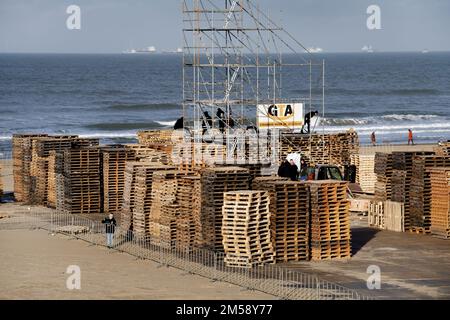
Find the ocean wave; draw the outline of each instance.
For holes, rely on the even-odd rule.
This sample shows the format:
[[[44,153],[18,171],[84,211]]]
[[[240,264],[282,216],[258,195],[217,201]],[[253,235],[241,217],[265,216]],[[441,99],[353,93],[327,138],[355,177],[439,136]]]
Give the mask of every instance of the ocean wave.
[[[399,122],[400,123],[423,123],[427,121],[432,121],[433,123],[437,122],[450,123],[450,120],[446,117],[435,115],[406,114],[392,114],[388,115],[365,116],[360,118],[356,117],[350,118],[334,118],[328,117],[324,118],[320,118],[320,124],[327,126],[338,126],[361,125],[368,125]]]
[[[440,95],[443,93],[436,89],[425,88],[407,89],[385,89],[387,90],[379,89],[354,89],[356,90],[348,89],[336,88],[332,88],[327,90],[326,89],[326,93],[332,95],[362,96],[411,96],[434,95]],[[299,91],[294,93],[306,93],[302,90],[297,90]]]
[[[163,127],[163,126],[156,122],[152,121],[148,122],[144,122],[138,123],[139,122],[121,123],[101,123],[91,124],[84,126],[86,128],[91,130],[112,131],[122,131],[131,130],[150,129],[154,129]]]
[[[173,121],[154,121],[157,123],[163,126],[168,127],[173,127],[175,125],[176,121],[175,120]]]
[[[182,106],[178,104],[172,103],[161,103],[159,104],[118,104],[107,107],[109,110],[124,111],[140,111],[161,110],[181,110]]]

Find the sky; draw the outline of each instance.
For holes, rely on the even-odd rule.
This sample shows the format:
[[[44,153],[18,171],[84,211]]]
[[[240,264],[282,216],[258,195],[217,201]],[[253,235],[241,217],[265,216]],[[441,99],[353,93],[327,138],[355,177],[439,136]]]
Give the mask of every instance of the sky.
[[[181,0],[0,0],[0,52],[41,53],[119,53],[127,49],[154,46],[159,50],[174,50],[182,45],[182,27]],[[358,52],[365,45],[371,45],[378,51],[418,51],[426,49],[433,51],[450,51],[450,0],[263,0],[253,0],[279,24],[307,47],[321,47],[326,52]],[[65,22],[69,16],[66,12],[68,5],[78,5],[81,9],[81,30],[68,30]],[[366,22],[369,16],[366,11],[370,5],[378,5],[381,10],[381,30],[368,30]]]

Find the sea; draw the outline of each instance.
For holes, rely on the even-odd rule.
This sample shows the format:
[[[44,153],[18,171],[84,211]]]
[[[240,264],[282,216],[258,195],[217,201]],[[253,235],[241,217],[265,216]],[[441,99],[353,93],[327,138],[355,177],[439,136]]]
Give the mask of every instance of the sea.
[[[170,128],[181,115],[182,87],[182,55],[68,54],[0,54],[0,152],[10,152],[12,133],[77,134],[84,137],[96,137],[106,144],[135,142],[137,130]],[[329,132],[340,132],[353,128],[359,133],[362,144],[370,144],[370,133],[375,132],[379,143],[398,144],[407,143],[408,129],[412,129],[417,143],[432,143],[450,139],[450,53],[441,52],[419,53],[355,53],[317,54],[315,58],[326,62],[325,92],[326,112],[317,129]],[[298,95],[298,88],[286,80],[282,87],[284,98],[295,99]]]

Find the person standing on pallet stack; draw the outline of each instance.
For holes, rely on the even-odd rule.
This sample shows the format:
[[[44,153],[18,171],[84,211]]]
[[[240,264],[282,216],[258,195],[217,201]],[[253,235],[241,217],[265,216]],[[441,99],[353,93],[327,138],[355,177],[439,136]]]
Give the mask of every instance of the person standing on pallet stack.
[[[107,245],[109,249],[112,249],[113,247],[113,242],[116,224],[116,221],[113,215],[114,214],[109,214],[109,217],[102,220],[102,224],[105,224],[105,228],[107,240]]]
[[[304,133],[308,134],[311,133],[311,127],[310,129],[311,123],[311,119],[314,117],[319,115],[319,113],[318,111],[314,111],[306,114],[304,118],[304,125],[302,129],[302,133]],[[304,131],[305,125],[306,127],[306,132]]]

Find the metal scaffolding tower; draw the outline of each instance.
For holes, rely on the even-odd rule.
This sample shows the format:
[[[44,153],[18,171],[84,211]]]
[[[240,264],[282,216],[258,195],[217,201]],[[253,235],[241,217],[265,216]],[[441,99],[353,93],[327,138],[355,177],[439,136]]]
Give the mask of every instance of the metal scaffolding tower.
[[[257,105],[299,102],[304,103],[306,111],[322,109],[322,117],[325,113],[324,86],[324,69],[325,65],[323,61],[315,62],[311,53],[289,33],[280,27],[251,0],[183,0],[183,35],[184,39],[183,58],[183,113],[186,127],[199,131],[205,126],[212,129],[217,129],[220,122],[217,112],[220,108],[224,113],[222,124],[226,130],[232,127],[244,128],[255,125]],[[291,89],[295,84],[295,97],[291,91],[285,95],[283,88],[284,81],[289,81]]]

